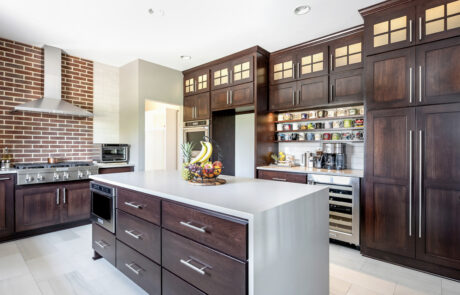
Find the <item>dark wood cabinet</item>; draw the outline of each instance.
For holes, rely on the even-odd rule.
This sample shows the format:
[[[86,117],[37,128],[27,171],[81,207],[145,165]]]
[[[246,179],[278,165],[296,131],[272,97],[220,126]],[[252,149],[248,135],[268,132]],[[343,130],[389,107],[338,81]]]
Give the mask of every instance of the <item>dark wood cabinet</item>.
[[[346,104],[363,103],[364,95],[364,82],[363,69],[357,69],[355,70],[347,71],[336,73],[331,74],[329,83],[330,87],[329,94],[329,104]]]
[[[368,109],[376,109],[411,106],[415,104],[415,48],[405,48],[368,57],[366,61],[366,96]]]
[[[291,83],[286,83],[275,85],[270,86],[269,95],[269,109],[273,111],[280,110],[288,110],[294,108],[296,103],[297,87],[297,82],[289,82]]]
[[[127,166],[125,167],[109,167],[99,168],[99,169],[98,173],[101,174],[122,173],[127,172],[133,172],[134,170],[134,166]]]
[[[296,76],[295,69],[297,62],[297,57],[295,51],[287,51],[289,52],[273,55],[270,56],[269,67],[269,79],[271,85],[282,83],[290,82],[296,80]]]
[[[88,219],[90,218],[91,204],[91,197],[89,185],[89,182],[85,181],[86,182],[70,183],[61,188],[62,197],[62,201],[61,222],[67,222]]]
[[[184,96],[188,96],[197,94],[210,91],[210,86],[209,69],[202,69],[198,70],[184,74],[183,84],[184,90]]]
[[[186,282],[163,268],[162,273],[162,294],[165,295],[207,295],[199,290]]]
[[[282,182],[287,182],[302,183],[306,184],[307,182],[307,174],[305,173],[299,173],[285,172],[279,171],[261,170],[262,169],[258,170],[258,178],[262,179],[279,181]]]
[[[93,222],[92,227],[92,247],[94,251],[104,258],[113,265],[115,266],[116,262],[116,240],[114,234],[106,230]]]
[[[161,210],[160,199],[153,196],[138,192],[121,188],[117,188],[117,208],[123,210],[123,211],[157,225],[160,225],[161,217]]]
[[[423,45],[417,46],[416,51],[417,66],[416,83],[416,98],[417,104],[434,104],[454,102],[460,102],[460,37],[449,39]]]
[[[211,90],[214,90],[229,87],[231,84],[231,72],[232,62],[228,61],[223,63],[216,65],[211,68]]]
[[[15,174],[0,174],[0,238],[8,236],[14,232],[14,194]]]
[[[211,91],[211,107],[212,111],[217,110],[232,109],[237,106],[252,105],[254,102],[254,83],[250,82],[250,83],[241,84],[229,87]]]
[[[415,204],[417,215],[417,245],[416,249],[417,259],[436,264],[460,270],[460,254],[458,250],[460,246],[460,172],[458,164],[460,160],[460,134],[459,130],[460,122],[460,103],[442,105],[418,107],[417,112],[416,171],[414,175],[415,181]]]
[[[363,62],[364,58],[363,53],[363,32],[361,31],[341,38],[337,39],[330,43],[329,48],[330,46],[330,73],[332,73],[356,69],[363,67]]]
[[[319,106],[323,106],[328,104],[328,75],[324,76],[312,78],[301,80],[297,82],[297,100],[295,106],[297,108],[306,108]]]
[[[203,93],[187,97],[184,98],[184,121],[206,120],[210,118],[210,93],[208,92]]]
[[[242,57],[234,59],[231,63],[230,74],[230,85],[237,85],[252,82],[254,75],[254,59],[253,55],[247,55]]]
[[[415,234],[413,181],[414,169],[413,165],[414,155],[415,129],[415,109],[411,108],[374,111],[368,112],[367,117],[366,165],[365,170],[365,193],[363,202],[364,210],[364,246],[408,257],[415,257]]]
[[[303,79],[321,76],[327,75],[329,71],[329,52],[327,44],[319,44],[321,45],[311,46],[298,50],[296,54],[296,71],[295,71],[297,79]]]

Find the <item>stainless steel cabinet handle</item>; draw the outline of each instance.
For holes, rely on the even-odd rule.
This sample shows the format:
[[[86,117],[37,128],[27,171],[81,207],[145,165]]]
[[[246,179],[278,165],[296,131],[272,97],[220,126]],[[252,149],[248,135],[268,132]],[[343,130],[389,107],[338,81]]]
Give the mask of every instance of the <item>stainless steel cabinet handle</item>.
[[[422,66],[419,66],[419,102],[422,102]]]
[[[230,104],[234,103],[233,102],[233,92],[234,91],[230,90]]]
[[[422,17],[419,17],[419,40],[422,40]]]
[[[125,263],[125,266],[129,269],[134,273],[137,275],[141,274],[140,273],[143,269],[138,266],[134,263],[129,263],[131,264]]]
[[[330,71],[334,70],[333,69],[333,55],[331,52],[330,57]]]
[[[188,222],[180,221],[180,224],[194,230],[198,231],[202,233],[205,233],[206,231],[206,226],[200,227],[195,226],[191,224],[191,221]]]
[[[56,204],[59,205],[60,203],[60,191],[59,187],[56,191]]]
[[[297,78],[300,78],[301,74],[300,73],[300,63],[297,63]]]
[[[423,158],[422,154],[423,150],[422,144],[423,144],[422,136],[423,136],[422,130],[419,130],[419,238],[421,238],[422,232],[421,225],[422,227],[422,219],[421,221],[422,215],[422,191],[423,187],[422,183],[423,171]]]
[[[142,209],[142,205],[138,205],[133,203],[134,202],[124,202],[125,205],[138,209]]]
[[[409,40],[411,44],[413,41],[413,20],[411,20],[413,19],[409,20]]]
[[[194,110],[195,110],[194,112],[195,120],[197,117],[197,108],[195,105]]]
[[[193,259],[183,260],[185,259],[180,259],[180,262],[186,266],[202,275],[205,275],[205,271],[204,270],[209,267],[207,266],[206,265],[200,268],[199,268],[195,266],[190,263]]]
[[[63,188],[63,202],[65,205],[67,201],[66,196],[66,188]]]
[[[413,142],[412,144],[413,136],[413,132],[411,129],[409,132],[409,235],[411,238],[412,234],[412,171],[413,173],[412,166],[412,152],[413,146],[412,148]]]
[[[330,87],[330,100],[332,103],[333,99],[333,84],[331,84]]]
[[[292,93],[292,105],[295,105],[295,90],[293,90]]]
[[[413,91],[412,87],[413,81],[413,69],[414,68],[410,67],[409,72],[410,76],[409,74],[409,102],[412,103],[413,99]]]
[[[228,89],[226,93],[227,97],[227,106],[229,103],[229,91]]]
[[[281,181],[287,181],[287,179],[285,179],[273,177],[272,180]]]
[[[230,84],[234,83],[233,82],[233,72],[234,71],[230,70]]]
[[[108,244],[101,240],[102,241],[95,241],[95,244],[101,248],[103,249],[108,246],[109,246]]]
[[[136,234],[135,235],[134,230],[125,230],[125,233],[136,239],[141,239],[142,234]]]
[[[9,180],[11,179],[9,178],[0,178],[0,181]]]
[[[297,96],[297,104],[301,104],[300,103],[301,90],[299,88]]]

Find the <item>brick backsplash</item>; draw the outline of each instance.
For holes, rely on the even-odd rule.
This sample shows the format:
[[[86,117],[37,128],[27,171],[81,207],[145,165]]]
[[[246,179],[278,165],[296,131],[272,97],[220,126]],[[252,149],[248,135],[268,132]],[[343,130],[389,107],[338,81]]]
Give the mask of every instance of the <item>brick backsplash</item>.
[[[0,148],[10,147],[15,162],[41,162],[46,161],[48,157],[58,157],[70,161],[86,161],[94,159],[93,130],[93,118],[86,118],[47,114],[37,114],[25,112],[12,112],[14,107],[19,104],[43,97],[44,83],[44,62],[43,49],[38,47],[0,38]],[[62,99],[91,112],[93,111],[93,62],[62,53]]]

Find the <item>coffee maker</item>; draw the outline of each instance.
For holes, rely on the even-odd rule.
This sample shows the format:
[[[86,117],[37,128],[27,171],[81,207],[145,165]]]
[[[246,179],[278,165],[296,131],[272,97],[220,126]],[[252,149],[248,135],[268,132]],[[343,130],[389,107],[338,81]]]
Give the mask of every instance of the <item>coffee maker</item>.
[[[324,168],[331,170],[334,169],[340,170],[345,169],[345,144],[343,143],[325,143],[323,144],[324,158]]]
[[[334,169],[341,170],[346,169],[346,161],[345,144],[343,143],[336,143],[335,146],[335,163],[336,168]]]

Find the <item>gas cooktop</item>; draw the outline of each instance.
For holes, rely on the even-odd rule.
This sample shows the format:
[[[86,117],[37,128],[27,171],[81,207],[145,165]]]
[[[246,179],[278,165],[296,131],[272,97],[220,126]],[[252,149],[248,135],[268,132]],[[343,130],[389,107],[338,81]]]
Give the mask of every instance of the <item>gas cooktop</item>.
[[[81,167],[90,166],[94,165],[90,162],[63,162],[59,163],[55,163],[53,164],[45,163],[20,163],[14,164],[14,168],[19,170],[26,169],[41,169],[50,168],[71,167]]]
[[[55,182],[76,181],[89,179],[89,175],[98,174],[98,167],[91,162],[63,162],[54,164],[44,163],[18,163],[13,166],[17,169],[17,185],[22,185],[39,184]]]

